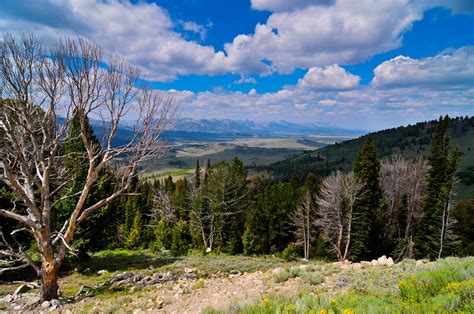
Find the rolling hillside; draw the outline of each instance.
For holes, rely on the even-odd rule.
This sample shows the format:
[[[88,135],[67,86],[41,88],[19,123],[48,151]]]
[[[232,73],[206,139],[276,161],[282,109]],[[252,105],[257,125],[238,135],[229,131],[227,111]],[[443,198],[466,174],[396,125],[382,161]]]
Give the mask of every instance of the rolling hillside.
[[[313,172],[321,177],[325,176],[336,170],[346,171],[350,169],[358,149],[367,135],[355,139],[346,141],[313,151],[307,151],[294,157],[257,169],[268,171],[277,179],[288,180],[295,178],[302,180],[308,172]],[[413,158],[417,156],[428,156],[430,148],[432,135],[435,129],[436,121],[429,121],[407,126],[389,129],[370,134],[377,145],[379,158],[384,158],[394,155],[399,154],[407,158]],[[452,145],[457,145],[461,153],[461,160],[458,174],[459,182],[456,187],[457,199],[465,200],[474,196],[474,117],[454,118],[449,131],[452,139]]]

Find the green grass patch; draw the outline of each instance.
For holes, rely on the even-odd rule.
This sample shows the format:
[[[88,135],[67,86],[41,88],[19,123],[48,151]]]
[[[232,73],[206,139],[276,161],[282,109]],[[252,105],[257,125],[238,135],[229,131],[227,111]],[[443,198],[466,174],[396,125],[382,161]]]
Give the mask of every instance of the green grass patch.
[[[447,258],[430,265],[433,269],[429,271],[425,270],[417,271],[411,261],[401,263],[395,267],[376,267],[359,270],[345,270],[338,274],[335,280],[345,281],[349,288],[346,292],[311,294],[301,294],[296,297],[277,296],[258,300],[255,304],[243,306],[235,305],[225,310],[206,309],[203,313],[243,313],[247,314],[278,313],[343,313],[347,314],[352,313],[474,313],[474,257],[466,258]],[[282,278],[289,277],[296,275],[304,277],[305,271],[296,271],[292,273],[291,269],[282,271]]]

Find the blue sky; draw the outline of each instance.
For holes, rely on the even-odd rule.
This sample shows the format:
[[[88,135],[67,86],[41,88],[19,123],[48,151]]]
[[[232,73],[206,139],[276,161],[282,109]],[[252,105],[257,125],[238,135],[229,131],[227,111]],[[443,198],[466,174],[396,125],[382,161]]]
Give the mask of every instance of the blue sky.
[[[474,0],[358,0],[159,0],[153,1],[101,0],[2,0],[0,4],[0,31],[13,33],[32,32],[48,41],[64,36],[86,37],[98,43],[107,53],[120,55],[127,61],[141,67],[143,80],[155,88],[172,95],[179,106],[182,116],[198,118],[219,118],[261,120],[284,120],[362,129],[378,129],[433,119],[442,114],[459,115],[474,115]]]

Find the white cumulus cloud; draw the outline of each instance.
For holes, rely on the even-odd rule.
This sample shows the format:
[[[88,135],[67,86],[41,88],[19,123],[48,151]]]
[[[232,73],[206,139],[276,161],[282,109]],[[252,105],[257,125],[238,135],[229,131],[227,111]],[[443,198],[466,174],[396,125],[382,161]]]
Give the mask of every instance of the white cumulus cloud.
[[[472,88],[474,84],[474,46],[468,46],[455,50],[445,51],[435,56],[421,59],[414,59],[404,56],[398,56],[381,64],[374,69],[374,78],[372,83],[375,87],[384,88],[395,88],[402,87],[409,88],[422,87],[436,89],[444,88],[451,89],[470,87]]]
[[[347,90],[354,89],[359,86],[360,77],[350,73],[338,65],[334,64],[323,68],[313,67],[309,69],[302,79],[299,80],[297,86],[299,88],[317,91],[324,91]]]

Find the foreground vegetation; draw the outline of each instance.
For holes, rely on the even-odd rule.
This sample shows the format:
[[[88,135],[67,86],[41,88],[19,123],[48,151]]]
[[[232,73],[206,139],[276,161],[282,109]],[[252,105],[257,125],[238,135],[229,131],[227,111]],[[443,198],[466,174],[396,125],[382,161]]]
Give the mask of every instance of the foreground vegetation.
[[[392,268],[369,268],[358,270],[342,271],[338,276],[339,290],[332,292],[319,291],[315,293],[310,290],[302,290],[297,297],[277,296],[262,299],[252,305],[243,306],[233,305],[224,310],[207,309],[204,313],[343,313],[347,314],[352,313],[472,313],[474,309],[474,258],[459,259],[455,258],[446,258],[416,269],[414,260],[406,260],[396,265]],[[304,276],[308,272],[299,272]]]
[[[148,250],[131,251],[127,250],[109,250],[96,253],[80,272],[73,270],[63,273],[60,279],[62,299],[72,298],[82,286],[99,287],[111,278],[125,272],[148,275],[169,272],[176,275],[172,282],[142,287],[104,287],[91,290],[90,297],[67,304],[64,309],[69,309],[75,312],[87,313],[144,310],[184,311],[190,303],[201,302],[193,309],[207,313],[462,313],[471,313],[474,309],[474,257],[446,258],[432,262],[407,259],[392,266],[373,266],[369,264],[332,263],[317,260],[290,262],[274,257],[255,257],[219,255],[203,255],[199,252],[194,252],[184,257],[159,256]],[[18,284],[0,285],[0,297],[13,292]],[[245,294],[245,290],[252,289],[256,281],[264,283],[255,293]],[[214,296],[215,287],[219,287],[219,296]],[[229,293],[234,297],[227,297]]]

